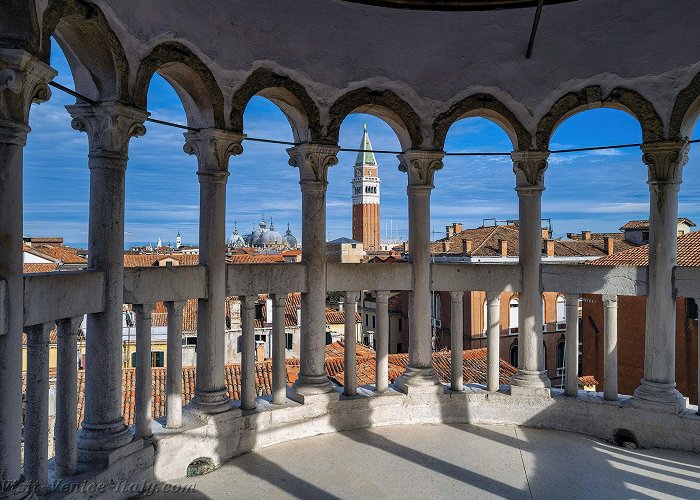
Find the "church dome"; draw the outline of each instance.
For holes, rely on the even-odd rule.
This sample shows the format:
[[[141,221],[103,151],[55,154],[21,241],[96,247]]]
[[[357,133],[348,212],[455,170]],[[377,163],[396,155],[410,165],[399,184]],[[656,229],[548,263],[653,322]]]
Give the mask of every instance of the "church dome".
[[[227,240],[228,245],[234,248],[240,248],[246,246],[246,242],[242,236],[238,234],[237,228],[234,226],[234,230]]]
[[[288,227],[287,230],[285,234],[282,238],[282,241],[285,246],[291,249],[295,249],[297,246],[297,241],[296,237],[291,233],[288,223]]]
[[[274,226],[271,219],[270,229],[262,232],[260,239],[261,245],[266,246],[277,245],[281,245],[283,241],[282,239],[282,235],[274,230]]]

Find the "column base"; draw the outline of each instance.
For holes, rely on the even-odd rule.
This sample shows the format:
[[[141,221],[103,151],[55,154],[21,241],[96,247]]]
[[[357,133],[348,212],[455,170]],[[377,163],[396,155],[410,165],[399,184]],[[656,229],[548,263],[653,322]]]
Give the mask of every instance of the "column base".
[[[551,397],[550,391],[551,383],[545,371],[534,371],[518,369],[515,374],[510,380],[510,392],[512,396],[536,396]]]
[[[110,461],[118,458],[109,458],[115,455],[121,457],[119,451],[127,447],[133,441],[133,436],[130,429],[125,424],[122,416],[115,422],[104,424],[94,424],[83,421],[78,436],[77,449],[78,461],[89,466],[105,467],[109,465]]]
[[[433,393],[440,394],[444,392],[444,388],[440,382],[438,377],[432,366],[427,368],[418,368],[409,366],[405,371],[394,383],[396,389],[406,394],[415,393]]]
[[[317,400],[335,400],[339,399],[339,395],[329,378],[325,375],[315,376],[307,376],[299,375],[297,379],[287,392],[287,397],[294,401],[302,404]]]
[[[687,408],[687,400],[676,388],[676,383],[660,383],[649,381],[642,379],[641,384],[634,392],[631,404],[636,407],[650,408],[656,410],[677,413]]]
[[[195,389],[195,393],[192,399],[186,406],[191,414],[206,416],[225,412],[230,410],[234,407],[228,396],[228,392],[226,388],[210,391],[203,391]]]

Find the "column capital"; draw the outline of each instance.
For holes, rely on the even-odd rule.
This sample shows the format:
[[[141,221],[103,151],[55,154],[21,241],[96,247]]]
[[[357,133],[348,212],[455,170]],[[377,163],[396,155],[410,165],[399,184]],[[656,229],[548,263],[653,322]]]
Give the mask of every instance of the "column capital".
[[[327,170],[338,163],[337,154],[340,148],[336,146],[318,144],[304,143],[286,150],[290,156],[289,163],[290,166],[299,168],[301,183],[318,183],[325,187],[327,183]]]
[[[521,192],[533,191],[534,192],[540,192],[544,190],[544,173],[548,166],[548,158],[551,151],[543,150],[527,150],[523,151],[515,151],[510,154],[513,161],[513,170],[516,176],[516,191]]]
[[[414,187],[421,187],[431,189],[435,186],[433,182],[435,172],[443,168],[443,159],[445,155],[445,151],[413,150],[408,150],[396,156],[399,160],[399,171],[407,173],[409,186]]]
[[[132,307],[136,317],[136,321],[143,321],[150,320],[152,313],[154,309],[154,303],[145,303],[143,304],[134,304]]]
[[[613,295],[605,294],[601,296],[605,307],[616,307],[617,305],[618,299],[617,295]]]
[[[388,303],[388,301],[390,293],[389,291],[376,291],[375,293],[375,297],[376,303]]]
[[[185,141],[183,151],[188,154],[196,156],[198,161],[198,175],[201,182],[206,181],[225,182],[228,175],[228,161],[230,157],[240,155],[243,151],[242,142],[246,136],[242,134],[220,129],[209,128],[184,133]]]
[[[128,145],[130,138],[142,136],[147,132],[144,123],[149,114],[145,111],[116,102],[106,102],[94,105],[84,104],[69,105],[65,107],[72,117],[71,125],[73,129],[87,133],[89,141],[89,156],[116,159],[126,161],[128,157]],[[96,168],[97,164],[90,167]]]
[[[643,153],[642,160],[648,167],[648,184],[675,184],[679,185],[682,181],[682,167],[687,163],[688,159],[689,143],[687,139],[676,141],[664,141],[642,144],[641,147]]]
[[[486,297],[487,301],[491,301],[498,300],[500,301],[501,292],[499,290],[498,292],[492,291],[487,291],[486,293]]]
[[[182,317],[184,308],[186,301],[165,301],[164,304],[166,308],[168,313],[175,317]]]
[[[271,294],[270,299],[271,297],[273,307],[285,307],[286,304],[287,294]]]

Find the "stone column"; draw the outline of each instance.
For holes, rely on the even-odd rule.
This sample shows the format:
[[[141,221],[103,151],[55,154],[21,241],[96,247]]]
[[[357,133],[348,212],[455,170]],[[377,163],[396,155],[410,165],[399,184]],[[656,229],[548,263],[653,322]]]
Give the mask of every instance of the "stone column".
[[[604,399],[615,402],[618,398],[618,381],[617,350],[617,318],[618,314],[617,301],[617,296],[611,295],[603,295],[604,315]]]
[[[487,354],[488,372],[487,389],[490,391],[498,391],[500,388],[500,333],[500,292],[486,292],[487,310]]]
[[[56,418],[54,431],[55,441],[55,452],[56,476],[65,477],[75,474],[77,469],[77,338],[83,318],[83,316],[59,320],[58,325],[57,367],[56,378]]]
[[[345,292],[344,305],[344,315],[345,319],[344,330],[344,395],[349,396],[353,396],[357,395],[357,385],[356,332],[357,292],[353,291]]]
[[[377,327],[375,333],[376,360],[375,361],[375,388],[376,392],[383,392],[387,390],[388,386],[388,363],[389,341],[389,316],[388,305],[389,291],[376,291],[376,298]]]
[[[696,327],[698,336],[697,360],[697,392],[698,410],[697,414],[700,415],[700,321],[696,319]],[[700,309],[700,297],[695,297],[696,308]],[[698,318],[700,318],[700,311],[699,314]]]
[[[88,247],[88,268],[105,272],[105,311],[88,315],[86,329],[86,357],[84,418],[78,441],[78,458],[80,462],[103,465],[107,463],[109,453],[130,443],[133,437],[124,422],[122,411],[122,334],[125,172],[127,165],[128,144],[131,137],[142,136],[145,132],[144,122],[149,114],[113,101],[94,106],[82,104],[65,107],[73,118],[71,125],[75,130],[87,132],[89,144],[90,196]]]
[[[451,300],[451,384],[450,389],[453,391],[463,391],[463,324],[464,320],[463,313],[463,297],[464,293],[461,291],[454,292],[450,292]]]
[[[676,263],[677,241],[678,194],[682,180],[682,169],[687,161],[688,141],[684,140],[642,144],[643,160],[648,168],[648,182],[650,193],[650,223],[649,246],[648,289],[646,308],[645,353],[644,376],[634,394],[636,399],[661,405],[673,411],[685,408],[685,400],[675,386],[676,298],[672,280],[673,269]]]
[[[241,317],[242,321],[241,358],[241,395],[240,408],[243,410],[254,410],[256,406],[255,367],[255,334],[254,330],[255,310],[255,305],[258,299],[258,296],[241,296]]]
[[[409,365],[404,373],[396,382],[397,389],[407,393],[411,387],[438,391],[442,390],[439,380],[432,366],[431,276],[430,259],[430,195],[433,188],[434,173],[442,168],[443,151],[433,151],[408,150],[398,156],[400,163],[399,169],[408,173],[408,179],[409,259],[412,265],[412,289],[409,293]]]
[[[287,150],[290,156],[289,165],[299,168],[302,197],[302,261],[306,266],[307,291],[301,295],[300,373],[290,392],[293,399],[302,403],[306,397],[323,394],[330,394],[333,398],[337,397],[332,384],[328,378],[324,367],[326,328],[325,308],[326,304],[326,204],[327,172],[330,167],[337,164],[338,147],[318,144],[303,144]]]
[[[151,331],[153,304],[141,304],[133,306],[136,318],[136,380],[134,413],[135,417],[135,437],[140,438],[149,438],[152,434],[151,430],[152,414],[152,376]]]
[[[287,377],[285,361],[286,334],[285,327],[285,314],[286,294],[276,294],[272,296],[272,379],[272,400],[273,404],[282,405],[286,403],[286,395]]]
[[[183,382],[182,365],[182,337],[183,309],[185,305],[185,301],[169,301],[165,303],[167,311],[167,354],[166,389],[167,398],[166,403],[166,428],[179,428],[182,424],[182,386]]]
[[[578,310],[579,296],[574,294],[569,294],[565,295],[566,307],[565,360],[565,394],[569,396],[578,396],[578,391],[579,337],[579,319]]]
[[[29,130],[28,123],[29,108],[32,103],[45,101],[51,96],[46,84],[57,74],[54,70],[25,51],[0,48],[0,215],[0,240],[2,247],[0,254],[0,284],[5,298],[0,305],[0,379],[0,460],[0,498],[5,490],[10,492],[21,479],[22,401],[22,342],[23,320],[23,200],[23,150]]]
[[[522,287],[518,311],[518,368],[516,374],[510,380],[512,395],[523,393],[527,394],[549,388],[550,382],[542,364],[542,342],[543,342],[541,267],[541,199],[544,188],[544,173],[547,167],[548,151],[517,151],[512,153],[516,183],[516,190],[519,200],[519,259],[522,275]]]
[[[200,186],[200,208],[199,227],[200,265],[206,266],[208,273],[207,299],[199,299],[197,316],[198,332],[195,394],[189,405],[193,411],[203,414],[216,414],[231,409],[224,377],[225,349],[225,277],[226,273],[225,248],[226,183],[228,176],[228,161],[230,156],[241,154],[244,135],[218,129],[203,129],[197,132],[188,132],[184,134],[186,142],[183,149],[186,153],[196,155],[198,162],[198,175]]]
[[[25,414],[25,428],[24,473],[26,479],[31,486],[39,490],[35,492],[39,494],[46,492],[48,485],[48,437],[49,361],[49,333],[54,323],[46,323],[27,328],[27,376]]]

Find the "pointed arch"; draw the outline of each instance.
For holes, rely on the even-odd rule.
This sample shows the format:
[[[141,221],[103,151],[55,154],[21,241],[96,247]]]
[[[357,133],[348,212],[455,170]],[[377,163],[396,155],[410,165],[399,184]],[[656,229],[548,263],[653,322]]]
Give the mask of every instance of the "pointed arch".
[[[53,35],[66,56],[73,75],[77,91],[89,98],[98,101],[117,101],[128,102],[128,87],[129,65],[123,46],[109,25],[102,11],[95,4],[74,0],[51,0],[44,14],[42,22],[42,38],[40,58],[48,63],[50,58],[50,37]]]
[[[449,109],[437,117],[433,124],[433,144],[437,150],[442,150],[450,127],[456,122],[464,118],[473,117],[481,117],[494,122],[504,130],[512,142],[514,150],[529,149],[532,141],[531,135],[513,113],[502,103],[497,99],[489,94],[479,93],[470,96],[451,105]]]
[[[669,130],[669,138],[674,139],[691,138],[693,130],[700,115],[700,73],[698,73],[687,87],[680,91],[675,101],[671,115]]]
[[[244,133],[243,114],[251,98],[256,95],[264,97],[276,104],[282,111],[290,122],[296,142],[321,142],[321,127],[318,107],[302,85],[285,75],[278,74],[266,68],[259,68],[254,70],[241,86],[234,92],[230,118],[232,130],[240,133]]]
[[[153,74],[157,72],[171,84],[182,101],[187,117],[188,125],[198,128],[224,128],[225,124],[224,115],[224,101],[223,94],[213,74],[207,65],[186,46],[177,42],[165,42],[155,47],[141,62],[137,71],[132,96],[133,105],[147,110],[147,96],[149,85]]]
[[[604,107],[623,110],[635,117],[641,125],[643,141],[648,142],[664,140],[664,128],[663,123],[653,105],[636,91],[620,88],[613,89],[607,96],[601,98],[601,90],[599,86],[589,86],[577,92],[570,92],[559,98],[539,122],[536,134],[536,145],[538,149],[549,149],[551,138],[558,126],[567,118],[583,110]]]
[[[421,130],[421,120],[412,107],[396,94],[389,90],[376,90],[364,87],[347,92],[339,97],[329,109],[330,120],[327,129],[327,143],[338,144],[340,127],[345,118],[352,113],[365,113],[373,115],[384,120],[397,133],[403,151],[413,148],[418,148],[422,147],[423,137]]]

